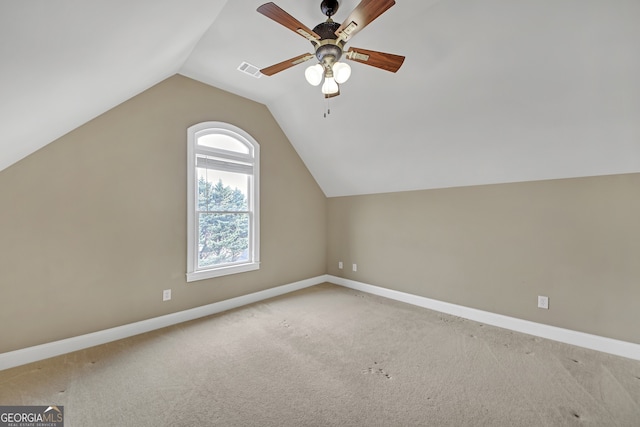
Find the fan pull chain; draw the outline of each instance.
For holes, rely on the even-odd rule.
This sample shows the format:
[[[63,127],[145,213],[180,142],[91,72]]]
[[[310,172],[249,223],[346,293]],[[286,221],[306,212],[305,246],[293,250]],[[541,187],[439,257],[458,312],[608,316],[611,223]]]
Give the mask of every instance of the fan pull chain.
[[[326,98],[326,112],[324,114],[324,118],[328,117],[326,116],[329,115],[330,115],[330,111],[329,100],[330,99]]]

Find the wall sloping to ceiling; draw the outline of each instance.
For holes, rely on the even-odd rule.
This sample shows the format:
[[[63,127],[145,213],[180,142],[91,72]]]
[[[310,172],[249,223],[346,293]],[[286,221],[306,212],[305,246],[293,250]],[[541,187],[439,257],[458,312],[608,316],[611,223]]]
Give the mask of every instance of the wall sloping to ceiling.
[[[0,302],[0,353],[75,336],[187,309],[320,275],[325,274],[326,198],[265,106],[181,76],[174,76],[89,122],[10,167],[0,172],[0,283],[2,287]],[[186,128],[196,123],[209,120],[226,121],[246,130],[261,144],[261,269],[254,272],[186,284]],[[162,303],[163,289],[173,289],[173,300]]]
[[[0,352],[6,352],[176,312],[327,273],[375,285],[524,319],[640,344],[637,311],[640,245],[638,174],[331,198],[327,199],[265,106],[181,76],[173,76],[82,126],[0,173],[0,282],[4,296],[0,301]],[[248,131],[261,145],[261,245],[262,265],[259,271],[186,284],[186,128],[192,124],[209,120],[227,121]],[[536,295],[549,295],[551,310],[541,311],[535,307]],[[337,269],[338,260],[358,264],[358,272]],[[173,301],[161,303],[162,289],[173,289]]]

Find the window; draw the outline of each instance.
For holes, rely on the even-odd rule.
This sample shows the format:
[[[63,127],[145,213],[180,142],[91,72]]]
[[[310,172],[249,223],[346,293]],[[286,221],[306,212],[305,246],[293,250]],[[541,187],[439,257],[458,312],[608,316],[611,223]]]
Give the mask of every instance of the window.
[[[246,132],[230,124],[218,122],[205,122],[189,127],[188,132],[188,252],[187,282],[259,269],[259,144]]]

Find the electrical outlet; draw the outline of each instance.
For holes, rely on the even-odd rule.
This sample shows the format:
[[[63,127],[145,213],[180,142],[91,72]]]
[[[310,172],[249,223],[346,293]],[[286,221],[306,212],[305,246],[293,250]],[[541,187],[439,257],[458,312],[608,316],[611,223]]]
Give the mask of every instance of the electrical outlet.
[[[353,263],[355,264],[352,264],[352,269],[355,273],[357,270],[357,264]]]
[[[166,301],[171,300],[171,289],[168,289],[163,291],[163,301]]]
[[[538,296],[538,308],[547,309],[549,309],[549,298],[546,296]]]
[[[338,267],[339,269],[343,269],[343,262],[341,261],[338,262]]]

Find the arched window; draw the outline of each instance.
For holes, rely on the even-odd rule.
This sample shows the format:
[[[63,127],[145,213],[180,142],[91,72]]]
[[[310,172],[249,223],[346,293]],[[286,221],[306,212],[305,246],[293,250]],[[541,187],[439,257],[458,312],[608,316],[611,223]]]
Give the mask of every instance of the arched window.
[[[188,127],[188,251],[187,282],[259,269],[259,145],[248,133],[230,124],[219,122],[205,122]]]

